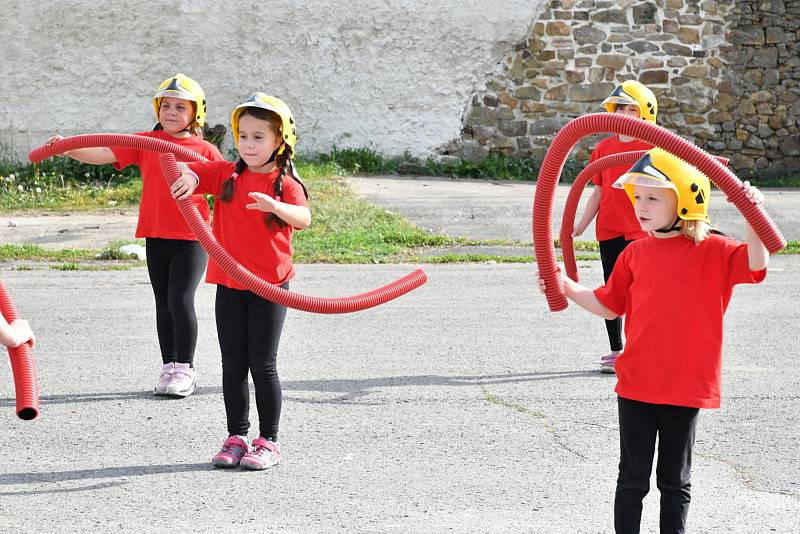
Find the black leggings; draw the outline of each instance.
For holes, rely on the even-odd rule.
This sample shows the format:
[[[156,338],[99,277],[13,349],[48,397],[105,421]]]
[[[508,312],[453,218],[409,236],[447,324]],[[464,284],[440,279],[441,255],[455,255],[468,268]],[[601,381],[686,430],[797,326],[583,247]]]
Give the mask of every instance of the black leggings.
[[[618,397],[620,444],[620,461],[614,508],[615,528],[617,533],[631,534],[639,533],[642,510],[642,500],[648,492],[656,441],[658,436],[657,486],[661,492],[660,507],[660,534],[684,533],[691,495],[690,473],[696,425],[699,409],[687,407],[646,403]]]
[[[249,417],[249,401],[248,370],[252,376],[261,436],[276,441],[282,404],[282,392],[277,370],[277,353],[287,308],[268,301],[249,291],[232,289],[218,284],[215,310],[218,336],[222,355],[223,381],[223,391],[229,435],[247,435],[250,426]],[[281,287],[288,290],[289,284],[285,283]]]
[[[196,241],[150,238],[146,238],[146,250],[148,271],[155,298],[157,331],[163,363],[176,362],[193,364],[197,340],[198,328],[194,302],[194,297],[206,267],[208,256],[200,244]]]
[[[612,239],[599,241],[600,253],[605,283],[609,280],[615,264],[619,256],[631,241],[625,240],[623,236]],[[622,318],[618,317],[612,320],[605,320],[605,323],[611,351],[620,351],[623,349],[622,336]]]

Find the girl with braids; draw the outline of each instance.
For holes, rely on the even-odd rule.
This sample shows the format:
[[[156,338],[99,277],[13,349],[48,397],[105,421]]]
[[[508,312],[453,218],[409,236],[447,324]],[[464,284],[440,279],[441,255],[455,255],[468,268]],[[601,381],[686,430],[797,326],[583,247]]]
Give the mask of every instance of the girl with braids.
[[[162,396],[185,397],[195,392],[196,380],[194,361],[198,329],[194,298],[207,264],[207,254],[195,237],[172,198],[161,171],[158,153],[134,148],[108,147],[73,149],[64,155],[87,164],[113,164],[118,170],[130,165],[138,166],[142,177],[142,191],[135,237],[146,239],[147,268],[156,303],[156,324],[162,363],[154,394]],[[211,160],[224,160],[217,147],[203,139],[202,130],[207,115],[205,93],[196,81],[179,72],[162,82],[151,99],[157,123],[153,131],[136,134],[174,142]],[[191,198],[205,220],[209,219],[209,204],[201,194]],[[48,144],[63,139],[59,134],[49,138]]]
[[[280,99],[256,92],[245,102],[236,107],[231,116],[232,130],[240,157],[237,163],[223,162],[179,163],[182,173],[171,188],[176,200],[190,198],[193,193],[208,193],[218,196],[212,226],[215,237],[238,262],[262,279],[286,289],[295,273],[292,262],[292,230],[306,228],[311,222],[306,190],[294,171],[292,161],[296,139],[294,119],[287,105]],[[211,462],[217,467],[234,467],[238,465],[248,469],[265,469],[279,463],[282,456],[277,439],[282,400],[282,393],[276,365],[278,347],[286,312],[285,307],[266,300],[244,288],[211,260],[208,265],[207,282],[217,284],[215,309],[218,337],[222,354],[224,403],[226,411],[228,436]],[[253,376],[260,435],[248,446],[249,414],[248,372]]]

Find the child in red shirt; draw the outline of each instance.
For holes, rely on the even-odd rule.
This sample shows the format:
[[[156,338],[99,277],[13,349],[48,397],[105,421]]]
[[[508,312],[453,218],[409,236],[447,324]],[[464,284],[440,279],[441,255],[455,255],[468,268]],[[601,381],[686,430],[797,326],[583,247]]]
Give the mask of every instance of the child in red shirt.
[[[623,192],[612,188],[612,184],[628,169],[625,165],[606,169],[593,178],[594,187],[581,218],[574,228],[573,237],[580,236],[596,215],[595,233],[598,240],[605,281],[609,278],[619,255],[631,241],[645,236],[635,218],[630,203]],[[602,104],[608,112],[623,114],[655,123],[657,112],[657,101],[654,94],[639,81],[629,80],[620,84]],[[609,155],[632,151],[649,150],[653,146],[643,141],[623,135],[615,135],[603,139],[591,154],[590,163]],[[600,372],[614,373],[616,358],[622,350],[622,318],[605,321],[610,347],[610,353],[601,357]]]
[[[625,191],[633,204],[638,222],[649,236],[634,242],[622,252],[607,284],[593,291],[562,276],[566,296],[585,309],[608,320],[625,314],[626,347],[617,360],[617,386],[621,452],[614,510],[616,532],[639,532],[643,498],[648,492],[656,439],[659,443],[657,483],[661,493],[660,527],[662,532],[684,532],[690,499],[690,468],[699,408],[717,408],[720,404],[723,317],[735,284],[760,282],[765,278],[769,252],[748,224],[746,244],[710,232],[707,209],[710,193],[710,182],[700,171],[660,148],[652,149],[613,185]],[[747,196],[754,204],[762,204],[764,195],[745,181]]]
[[[294,119],[287,105],[279,99],[262,93],[256,93],[234,109],[231,119],[233,133],[240,156],[238,163],[218,162],[179,164],[182,174],[171,188],[176,200],[186,199],[197,190],[220,197],[215,204],[213,232],[217,239],[240,264],[264,280],[287,289],[295,273],[292,262],[292,230],[305,228],[312,222],[305,188],[296,175],[292,163],[296,139]],[[215,311],[223,365],[223,390],[229,435],[211,462],[216,467],[233,467],[240,465],[247,469],[265,469],[279,463],[283,457],[277,442],[282,395],[276,364],[278,347],[287,308],[266,300],[246,289],[230,277],[212,260],[209,264],[207,282],[217,284]],[[249,414],[248,370],[252,374],[261,435],[248,446]]]
[[[145,238],[148,272],[156,301],[156,323],[162,362],[158,383],[153,394],[177,397],[192,395],[196,386],[194,359],[198,331],[194,297],[209,258],[184,219],[171,195],[161,170],[158,153],[139,149],[98,147],[71,150],[64,154],[74,159],[89,164],[113,164],[118,170],[132,164],[139,167],[143,182],[138,221],[135,237]],[[135,134],[166,140],[183,146],[211,160],[224,160],[218,149],[202,138],[202,129],[206,116],[206,100],[203,90],[197,82],[180,73],[162,82],[152,99],[157,123],[154,131]],[[207,221],[209,217],[209,204],[201,194],[192,199]],[[63,138],[57,135],[48,139],[48,144]]]

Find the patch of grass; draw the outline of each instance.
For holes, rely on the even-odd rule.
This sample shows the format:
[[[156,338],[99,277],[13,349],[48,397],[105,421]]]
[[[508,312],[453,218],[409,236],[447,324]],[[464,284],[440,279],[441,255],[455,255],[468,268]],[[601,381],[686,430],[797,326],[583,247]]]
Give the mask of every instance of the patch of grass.
[[[55,157],[36,164],[22,164],[18,162],[0,160],[0,209],[27,210],[67,209],[76,210],[95,209],[113,206],[131,206],[137,204],[141,195],[141,182],[138,171],[134,166],[118,171],[110,165],[87,165],[65,157]]]
[[[786,247],[777,254],[787,255],[792,254],[800,254],[800,241],[789,241]]]
[[[426,246],[439,246],[459,243],[450,237],[431,235],[412,225],[397,215],[375,206],[355,195],[340,177],[313,177],[307,174],[304,178],[312,196],[313,224],[307,229],[294,234],[295,260],[301,263],[323,262],[328,263],[380,263],[398,255],[408,248]]]

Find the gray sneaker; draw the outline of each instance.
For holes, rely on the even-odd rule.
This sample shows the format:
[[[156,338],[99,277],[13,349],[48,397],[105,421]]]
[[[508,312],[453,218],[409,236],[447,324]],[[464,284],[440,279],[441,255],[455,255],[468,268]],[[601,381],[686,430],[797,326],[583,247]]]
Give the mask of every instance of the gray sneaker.
[[[174,372],[174,361],[169,363],[163,364],[161,370],[158,382],[154,389],[154,395],[167,395],[166,391],[168,386],[172,379]]]
[[[619,355],[619,351],[612,351],[612,352],[602,357],[600,363],[600,372],[607,374],[615,374],[615,363]]]
[[[196,390],[196,371],[187,363],[176,363],[174,365],[174,372],[170,381],[165,390],[164,394],[169,396],[180,397],[185,397],[190,395]]]

